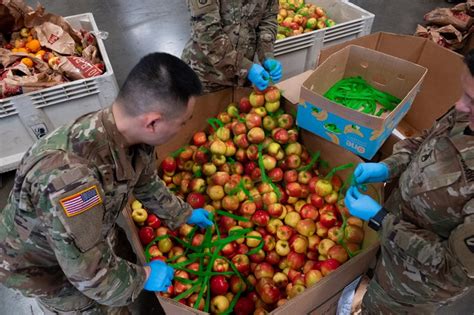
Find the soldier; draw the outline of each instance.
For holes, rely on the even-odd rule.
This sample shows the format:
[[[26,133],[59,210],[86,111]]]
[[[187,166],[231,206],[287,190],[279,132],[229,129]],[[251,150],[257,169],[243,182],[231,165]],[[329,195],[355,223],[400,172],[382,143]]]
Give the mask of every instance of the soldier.
[[[180,59],[164,53],[155,53],[142,58],[128,76],[116,100],[111,107],[82,116],[72,123],[59,128],[32,146],[24,156],[17,172],[14,185],[7,204],[0,214],[0,279],[3,285],[16,290],[29,297],[35,297],[46,314],[82,314],[127,313],[126,305],[132,302],[143,288],[150,291],[165,291],[173,279],[173,269],[159,260],[142,267],[119,257],[112,249],[117,245],[122,248],[125,244],[117,244],[117,219],[132,193],[150,210],[161,218],[172,230],[186,222],[205,228],[212,224],[205,210],[192,208],[168,191],[157,175],[153,151],[155,146],[167,142],[181,129],[192,114],[196,96],[201,93],[201,85],[195,73]]]
[[[370,220],[368,225],[379,231],[381,246],[381,257],[377,265],[374,277],[363,300],[363,313],[374,314],[433,314],[443,306],[452,305],[474,286],[474,101],[474,51],[470,51],[465,60],[467,67],[462,77],[464,93],[453,109],[435,123],[431,130],[418,137],[404,140],[394,145],[394,154],[380,163],[361,163],[354,172],[355,182],[359,184],[399,179],[398,186],[383,207],[367,195],[362,194],[353,185],[347,192],[345,202],[351,214],[365,220]]]
[[[193,69],[199,76],[206,92],[210,92],[227,87],[238,86],[243,86],[248,78],[258,89],[263,90],[268,86],[270,78],[273,82],[278,82],[282,76],[282,66],[273,56],[273,47],[277,30],[277,23],[278,1],[274,0],[251,1],[207,0],[187,0],[188,6],[191,13],[191,38],[185,47],[182,57]],[[254,63],[255,57],[264,65]]]

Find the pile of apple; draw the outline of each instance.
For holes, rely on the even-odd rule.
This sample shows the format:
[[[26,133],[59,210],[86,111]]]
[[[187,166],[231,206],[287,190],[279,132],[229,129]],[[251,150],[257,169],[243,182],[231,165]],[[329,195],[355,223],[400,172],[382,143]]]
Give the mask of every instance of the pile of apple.
[[[215,221],[213,239],[223,239],[245,229],[251,229],[246,235],[225,245],[218,254],[223,257],[214,261],[212,268],[214,272],[227,272],[238,269],[239,275],[213,275],[209,282],[211,313],[222,313],[230,311],[232,300],[239,294],[238,300],[232,311],[237,314],[257,314],[274,309],[302,292],[336,269],[359,251],[364,237],[363,222],[349,214],[343,203],[343,181],[336,175],[323,176],[320,170],[322,163],[317,154],[311,154],[298,140],[298,130],[295,125],[293,116],[280,110],[280,91],[274,86],[262,92],[253,91],[248,98],[242,98],[238,104],[233,103],[209,122],[213,125],[207,132],[201,131],[195,133],[190,144],[164,158],[160,166],[161,177],[171,191],[185,200],[194,208],[203,208],[212,213]],[[175,238],[190,242],[191,246],[201,246],[206,233],[186,224],[174,232],[157,223],[157,218],[141,208],[141,204],[136,203],[132,215],[140,228],[139,233],[143,245],[148,245],[156,237],[170,234],[174,237],[162,239],[149,247],[148,253],[151,258],[177,262],[186,262],[186,250]],[[192,270],[199,270],[199,262],[186,266],[186,270],[176,270],[175,281],[165,296],[172,298],[190,289],[190,285],[180,282],[176,278],[195,279]],[[203,298],[197,304],[199,293],[195,292],[179,301],[185,304],[203,310],[205,303]],[[222,215],[222,211],[231,215]]]
[[[277,39],[283,39],[287,37],[294,36],[320,29],[334,26],[336,24],[334,20],[328,18],[326,11],[324,9],[313,4],[304,4],[304,1],[300,0],[280,0],[279,5],[280,9],[277,18],[279,26],[278,28]]]

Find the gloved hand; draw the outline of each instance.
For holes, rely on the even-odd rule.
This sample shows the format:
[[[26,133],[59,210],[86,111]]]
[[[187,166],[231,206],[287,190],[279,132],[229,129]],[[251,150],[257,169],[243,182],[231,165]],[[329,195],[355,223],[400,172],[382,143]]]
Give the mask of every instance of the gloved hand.
[[[194,210],[189,218],[188,217],[187,223],[190,224],[195,224],[199,226],[201,228],[206,228],[213,225],[212,221],[209,218],[209,212],[204,209],[200,208]]]
[[[380,182],[384,182],[388,180],[390,175],[389,170],[387,165],[383,163],[360,163],[356,168],[354,172],[354,179],[357,184],[373,183]]]
[[[264,67],[269,73],[273,82],[275,83],[281,80],[282,76],[282,66],[280,62],[278,60],[274,59],[266,59],[263,64]]]
[[[160,291],[166,291],[171,284],[174,277],[174,269],[162,261],[156,260],[145,265],[150,267],[151,271],[150,275],[145,284],[144,289],[146,290],[155,292]]]
[[[351,215],[355,216],[366,221],[372,218],[382,209],[381,205],[369,196],[361,193],[358,190],[355,186],[351,186],[348,190],[345,197],[345,205],[348,209]]]
[[[268,86],[269,81],[270,77],[269,73],[260,65],[258,64],[253,64],[248,73],[248,79],[260,90],[265,90]]]

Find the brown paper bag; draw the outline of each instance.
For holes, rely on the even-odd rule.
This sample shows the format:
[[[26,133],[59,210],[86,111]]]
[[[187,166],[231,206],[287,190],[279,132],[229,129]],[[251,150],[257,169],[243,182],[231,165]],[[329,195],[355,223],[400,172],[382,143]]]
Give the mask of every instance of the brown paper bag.
[[[53,67],[53,69],[57,70],[69,79],[74,80],[84,79],[101,75],[104,72],[84,58],[75,56],[70,56],[68,57],[60,57],[57,62]]]
[[[449,49],[456,50],[462,49],[465,43],[465,39],[467,38],[467,34],[465,37],[459,30],[457,30],[454,26],[450,25],[442,27],[430,26],[426,27],[418,25],[414,36],[418,36],[427,38],[441,46]]]
[[[464,12],[459,9],[460,8],[452,10],[448,8],[436,8],[424,16],[424,19],[427,23],[441,26],[452,25],[459,30],[463,31],[468,30],[473,23],[474,19]]]
[[[75,42],[73,38],[61,27],[50,22],[45,22],[42,24],[34,27],[41,45],[63,55],[73,55],[75,51]]]

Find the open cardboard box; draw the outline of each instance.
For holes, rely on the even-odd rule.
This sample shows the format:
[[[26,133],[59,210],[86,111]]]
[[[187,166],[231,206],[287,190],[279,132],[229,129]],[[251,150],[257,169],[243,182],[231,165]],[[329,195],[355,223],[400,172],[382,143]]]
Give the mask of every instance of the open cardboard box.
[[[354,45],[350,45],[334,53],[323,62],[317,68],[302,84],[298,109],[297,122],[299,126],[339,145],[367,159],[372,158],[395,127],[409,110],[426,74],[427,69],[411,62],[370,49]],[[357,111],[330,100],[323,96],[330,88],[341,80],[349,77],[362,77],[367,83],[381,91],[386,92],[400,99],[400,103],[390,112],[378,117]]]
[[[380,32],[323,49],[319,56],[319,64],[323,63],[332,54],[350,45],[356,45],[368,48],[418,64],[429,69],[421,89],[408,112],[380,150],[381,158],[391,155],[393,145],[404,138],[419,135],[425,129],[430,128],[435,121],[450,109],[462,94],[460,77],[464,67],[462,56],[450,50],[444,48],[424,38]],[[300,79],[304,78],[305,74]]]
[[[294,314],[307,314],[313,311],[318,312],[318,306],[324,307],[326,314],[328,307],[328,301],[334,306],[333,302],[345,286],[358,276],[366,272],[369,266],[374,259],[379,245],[376,232],[365,226],[365,238],[362,252],[344,264],[330,275],[324,278],[320,282],[269,314],[286,314],[290,312]],[[251,92],[247,89],[241,89],[235,90],[228,89],[203,96],[198,99],[192,119],[188,122],[183,130],[167,144],[156,148],[159,159],[165,158],[167,154],[176,150],[188,143],[194,133],[207,127],[206,120],[221,111],[234,100],[238,100]],[[320,150],[322,156],[332,167],[348,163],[356,163],[362,162],[360,158],[336,145],[303,130],[300,141],[311,150]],[[141,263],[145,263],[144,250],[139,240],[136,226],[130,216],[131,207],[127,206],[123,213],[127,225],[131,232],[131,241]],[[206,314],[170,299],[157,296],[167,314]],[[370,186],[369,191],[374,198],[383,198],[381,192],[381,186]],[[290,112],[297,108],[295,104],[282,100],[286,111]],[[351,169],[337,173],[344,179],[350,175]]]

